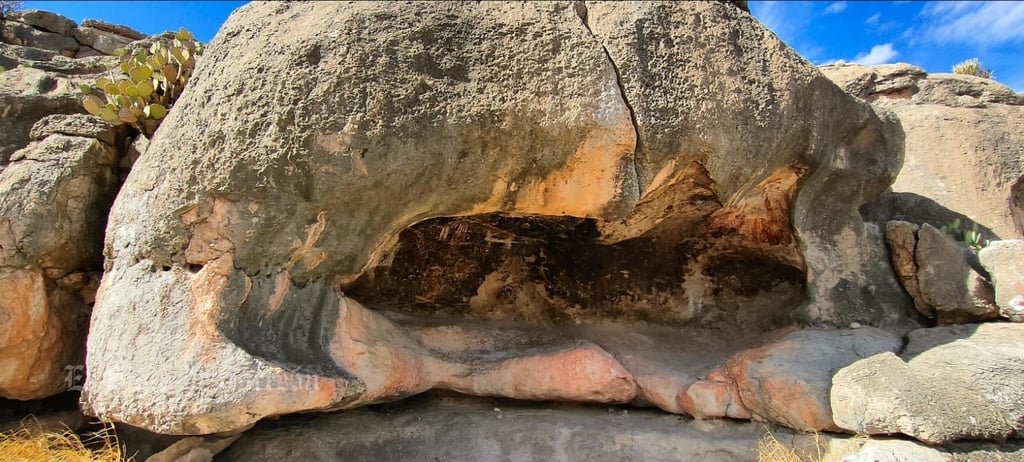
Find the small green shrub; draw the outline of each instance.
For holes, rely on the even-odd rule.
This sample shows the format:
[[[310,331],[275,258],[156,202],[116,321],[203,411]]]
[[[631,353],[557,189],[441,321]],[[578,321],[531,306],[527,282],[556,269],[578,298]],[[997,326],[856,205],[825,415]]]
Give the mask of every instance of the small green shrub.
[[[983,68],[980,62],[977,58],[973,58],[959,63],[953,66],[953,73],[964,75],[971,75],[984,78],[993,79],[993,74],[987,69]]]
[[[988,241],[983,238],[981,233],[978,229],[977,223],[974,223],[971,229],[964,229],[962,225],[961,220],[958,218],[953,221],[942,226],[941,231],[953,239],[966,244],[973,249],[978,250],[988,245]]]
[[[182,27],[177,33],[169,46],[157,41],[147,49],[141,48],[131,53],[124,49],[116,50],[121,59],[119,69],[122,75],[115,75],[112,70],[107,76],[98,78],[94,86],[82,85],[81,90],[85,95],[82,100],[83,107],[91,114],[101,117],[107,122],[114,125],[129,124],[150,138],[192,77],[197,57],[202,55],[204,48],[202,42],[197,42],[191,33]]]

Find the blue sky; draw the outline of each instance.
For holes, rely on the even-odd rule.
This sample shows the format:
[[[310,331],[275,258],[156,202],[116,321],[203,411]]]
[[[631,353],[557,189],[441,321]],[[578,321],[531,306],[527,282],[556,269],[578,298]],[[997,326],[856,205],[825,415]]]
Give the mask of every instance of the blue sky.
[[[906,62],[920,66],[929,72],[949,72],[953,64],[974,57],[980,58],[983,66],[993,71],[997,80],[1022,93],[1024,88],[1024,2],[998,1],[752,1],[750,5],[752,14],[813,64],[821,64],[840,60],[869,64]],[[146,34],[152,34],[185,26],[201,41],[208,43],[232,10],[247,2],[239,1],[25,1],[22,8],[54,11],[78,21],[89,18],[130,26]]]
[[[84,19],[95,19],[121,25],[126,25],[148,35],[156,34],[168,30],[177,30],[181,27],[185,27],[193,33],[200,42],[208,43],[233,10],[249,2],[243,1],[23,1],[21,10],[37,9],[55,12],[74,20],[80,24]]]
[[[979,58],[983,66],[993,71],[996,80],[1024,93],[1024,2],[1016,1],[913,1],[749,1],[753,15],[812,63],[822,64],[839,60],[869,64],[905,62],[920,66],[929,72],[950,72],[954,64],[973,57]]]

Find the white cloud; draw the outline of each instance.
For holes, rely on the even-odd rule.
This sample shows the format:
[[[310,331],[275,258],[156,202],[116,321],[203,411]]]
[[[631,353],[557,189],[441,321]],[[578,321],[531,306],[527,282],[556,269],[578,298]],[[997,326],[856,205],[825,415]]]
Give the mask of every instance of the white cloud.
[[[890,62],[899,55],[899,52],[894,49],[891,43],[882,44],[873,46],[869,52],[858,54],[851,62],[864,65],[868,65],[885,64]]]
[[[846,1],[839,1],[831,4],[825,9],[824,14],[837,14],[845,11],[848,5]]]
[[[866,19],[865,23],[870,25],[874,25],[878,24],[881,17],[881,13],[877,13]]]
[[[973,44],[982,46],[1009,43],[1024,42],[1024,2],[988,1],[984,2],[970,1],[957,1],[955,2],[933,2],[926,5],[922,10],[923,25],[910,31],[911,35],[940,44],[951,43]]]

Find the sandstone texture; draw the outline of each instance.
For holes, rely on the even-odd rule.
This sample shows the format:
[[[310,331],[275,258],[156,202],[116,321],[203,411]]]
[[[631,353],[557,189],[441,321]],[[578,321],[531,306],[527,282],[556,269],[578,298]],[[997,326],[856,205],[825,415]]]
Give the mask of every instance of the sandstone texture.
[[[978,256],[981,263],[991,276],[994,287],[994,299],[1001,315],[1015,322],[1024,322],[1024,241],[1018,240],[1005,240],[993,242],[980,251]]]
[[[383,406],[328,415],[290,417],[264,423],[249,431],[219,456],[217,460],[256,462],[293,459],[313,462],[358,459],[388,460],[503,461],[612,461],[633,460],[656,461],[748,461],[756,459],[756,445],[764,430],[759,424],[722,421],[690,421],[662,413],[635,409],[549,405],[541,407],[518,403],[458,400],[450,398],[434,397],[405,402],[400,406]],[[775,434],[780,441],[790,442],[793,436],[779,429]]]
[[[933,319],[939,324],[953,324],[991,320],[1000,317],[992,285],[989,280],[988,273],[982,266],[975,251],[960,243],[928,224],[919,225],[901,221],[891,221],[886,224],[886,237],[890,247],[893,266],[904,287],[914,300],[915,308],[927,318]]]
[[[765,346],[742,352],[730,358],[726,364],[728,375],[734,380],[742,401],[756,418],[781,424],[800,431],[819,430],[835,431],[840,429],[833,421],[830,400],[833,373],[863,358],[883,352],[898,351],[902,345],[901,339],[889,332],[869,327],[856,329],[840,330],[803,330],[795,332]]]
[[[102,271],[102,246],[107,214],[127,170],[120,165],[130,134],[83,113],[78,85],[90,82],[117,63],[117,58],[104,56],[75,59],[79,44],[72,36],[78,27],[73,21],[52,13],[34,10],[6,16],[0,23],[0,63],[6,70],[0,74],[0,106],[4,107],[0,123],[0,320],[0,397],[26,400],[43,398],[81,386],[84,375],[84,346],[91,308]]]
[[[899,357],[891,353],[879,354],[859,361],[839,371],[832,380],[831,401],[836,425],[852,432],[871,434],[903,433],[928,444],[939,445],[966,439],[1001,441],[1020,437],[1024,425],[1024,331],[1018,323],[986,323],[915,330],[908,334],[908,345]]]
[[[822,66],[819,70],[847,91],[897,115],[906,133],[906,148],[904,164],[889,193],[872,206],[871,214],[879,221],[898,220],[930,224],[938,228],[961,217],[965,229],[972,229],[975,222],[986,239],[1013,239],[1021,236],[1024,198],[1024,182],[1019,181],[1024,171],[1024,133],[1018,128],[1024,125],[1024,96],[995,81],[974,76],[950,74],[927,74],[920,68],[903,63],[877,66],[845,65]]]
[[[821,324],[854,322],[903,330],[913,327],[910,304],[888,262],[882,231],[862,221],[857,208],[886,190],[901,164],[902,131],[894,117],[842,92],[742,10],[729,3],[252,3],[234,12],[204,55],[194,79],[128,176],[108,220],[105,271],[92,317],[83,405],[93,415],[169,434],[201,434],[235,430],[268,416],[313,410],[346,409],[405,397],[436,388],[477,395],[525,399],[647,404],[686,413],[683,402],[737,396],[733,388],[703,382],[732,349],[714,362],[682,360],[680,369],[659,369],[664,358],[620,359],[610,352],[630,346],[565,332],[559,327],[609,322],[713,330],[726,339],[766,332],[799,320]],[[733,399],[714,413],[745,417],[749,403]],[[252,79],[254,72],[288,79]]]
[[[40,139],[12,155],[11,162],[0,174],[0,311],[5,321],[0,329],[0,396],[19,399],[43,398],[80,384],[86,328],[101,270],[103,233],[105,218],[102,212],[109,209],[119,185],[116,166],[119,159],[114,147],[97,138],[114,139],[116,130],[95,125],[94,121],[72,121],[76,116],[49,116],[33,133]],[[61,135],[60,130],[82,136]]]

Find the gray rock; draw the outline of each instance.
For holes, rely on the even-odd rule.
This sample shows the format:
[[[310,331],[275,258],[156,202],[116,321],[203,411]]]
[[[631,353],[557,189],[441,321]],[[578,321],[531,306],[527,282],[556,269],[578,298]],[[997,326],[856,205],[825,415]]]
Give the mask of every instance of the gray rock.
[[[476,321],[514,321],[534,326],[617,321],[763,332],[799,316],[811,322],[908,327],[909,303],[889,265],[880,231],[861,220],[857,207],[885,190],[900,166],[902,139],[897,120],[844,93],[738,7],[716,2],[636,3],[253,3],[236,10],[203,57],[193,81],[135,165],[110,216],[104,279],[93,316],[84,406],[96,415],[168,433],[205,433],[232,430],[273,414],[358,406],[418,393],[435,386],[470,393],[497,394],[539,386],[529,374],[500,383],[467,384],[488,368],[465,373],[416,341],[416,329],[362,306],[392,309],[412,318],[452,316],[457,331]],[[577,380],[558,381],[540,393],[521,392],[516,398],[556,396],[582,400],[629,400],[629,377],[622,375],[622,394],[592,393]],[[534,360],[541,351],[526,342],[497,351],[444,353]],[[285,393],[253,385],[261,379],[318,384],[317,393]],[[351,350],[364,344],[344,340],[359,333],[382,339],[365,355]],[[242,70],[257,68],[289,79],[248,79]],[[555,361],[547,370],[554,374],[575,370]],[[597,350],[567,337],[572,342],[588,355]]]
[[[73,59],[30,48],[0,44],[0,58],[7,58],[16,64],[21,63],[21,67],[10,66],[7,71],[0,73],[0,106],[6,111],[0,121],[0,167],[6,164],[11,153],[27,146],[31,140],[30,131],[35,123],[47,115],[85,113],[80,101],[79,85],[94,82],[97,75],[117,63],[116,58],[97,58]]]
[[[76,28],[71,32],[73,36],[81,45],[89,47],[107,55],[114,55],[116,49],[124,47],[131,43],[134,39],[110,32],[82,25],[84,26]]]
[[[146,38],[146,35],[139,32],[127,26],[113,24],[101,21],[90,19],[85,19],[80,26],[86,27],[113,34],[132,40],[140,40]]]
[[[938,228],[960,218],[969,230],[976,223],[985,240],[1021,237],[1024,227],[1021,223],[1022,212],[1015,218],[1010,209],[1023,210],[1018,204],[1024,204],[1021,186],[1016,186],[1024,173],[1024,164],[1020,163],[1020,146],[1024,145],[1024,133],[1018,127],[1024,125],[1024,96],[996,81],[973,76],[948,74],[925,74],[921,68],[904,64],[874,66],[846,65],[820,67],[823,73],[849,92],[894,112],[899,118],[906,133],[906,153],[903,167],[892,186],[892,192],[866,210],[871,218],[880,222],[899,220],[930,224]]]
[[[121,125],[116,126],[106,123],[98,117],[86,114],[52,114],[41,119],[32,126],[29,135],[32,140],[41,140],[51,135],[58,134],[90,138],[94,138],[114,147],[118,147],[118,143],[126,139],[125,126]]]
[[[536,407],[515,403],[430,398],[374,409],[311,417],[292,417],[260,425],[248,432],[217,458],[225,462],[265,462],[283,460],[323,461],[352,460],[534,461],[541,460],[556,462],[573,461],[755,461],[757,443],[763,432],[761,424],[726,421],[695,421],[654,411],[617,408],[557,406]],[[788,443],[793,437],[784,431],[776,431],[775,438]]]
[[[730,358],[726,363],[729,374],[735,381],[743,402],[754,414],[762,419],[802,431],[815,430],[835,431],[839,429],[833,421],[829,397],[833,373],[863,358],[883,352],[897,352],[902,346],[901,340],[891,333],[871,327],[846,330],[800,330],[762,347],[744,351]]]
[[[1024,322],[1024,240],[1003,240],[1001,241],[993,241],[979,252],[979,259],[991,276],[995,291],[995,300],[1001,315],[1015,322]]]
[[[977,272],[969,262],[978,258],[964,246],[956,242],[939,230],[928,224],[923,224],[917,233],[918,238],[914,256],[917,269],[917,280],[923,304],[931,308],[940,324],[951,324],[989,320],[998,318],[998,310],[995,304],[992,289],[986,278]]]
[[[841,462],[950,462],[952,459],[948,453],[934,448],[910,441],[887,439],[868,439],[858,448],[847,453],[842,457]]]
[[[907,347],[901,358],[889,353],[877,355],[857,362],[839,371],[834,377],[831,398],[835,421],[841,428],[858,433],[875,434],[902,433],[930,444],[943,444],[962,439],[1001,441],[1020,434],[1024,420],[1024,330],[1019,324],[979,324],[921,329],[910,333]]]
[[[77,25],[73,20],[58,14],[52,12],[40,10],[28,10],[15,13],[7,18],[15,20],[42,30],[69,37],[71,36],[71,32]]]
[[[80,44],[72,37],[55,33],[45,32],[28,25],[15,21],[8,21],[0,20],[0,41],[10,44],[43,49],[58,52],[65,56],[73,57]]]
[[[22,400],[44,398],[81,384],[83,347],[89,309],[102,260],[101,246],[105,217],[118,186],[114,168],[117,158],[114,148],[95,139],[53,134],[15,153],[10,164],[0,174],[0,318],[5,320],[0,329],[0,396]]]

